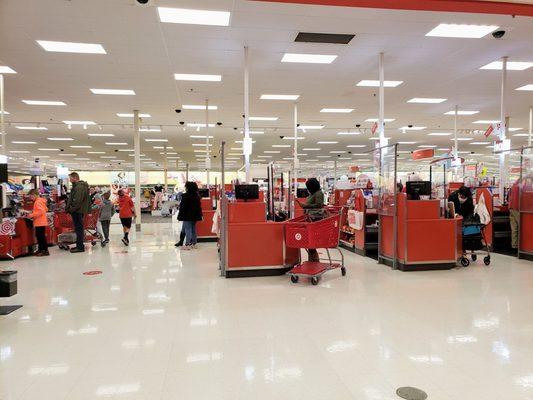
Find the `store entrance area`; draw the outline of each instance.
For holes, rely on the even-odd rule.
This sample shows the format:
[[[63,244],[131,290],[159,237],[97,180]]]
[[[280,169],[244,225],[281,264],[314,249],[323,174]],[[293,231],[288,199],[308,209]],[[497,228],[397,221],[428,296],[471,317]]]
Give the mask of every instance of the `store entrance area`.
[[[128,249],[120,244],[120,226],[112,225],[111,243],[103,249],[98,245],[81,255],[50,248],[53,256],[41,260],[30,257],[16,259],[20,292],[16,299],[2,299],[2,304],[23,304],[23,308],[0,320],[0,398],[4,400],[169,399],[258,399],[383,400],[396,399],[396,388],[412,385],[427,392],[431,400],[468,399],[503,399],[524,400],[533,398],[531,333],[533,329],[531,318],[533,272],[529,262],[497,254],[491,267],[477,265],[452,270],[406,273],[378,266],[375,260],[346,252],[347,277],[326,274],[317,286],[292,284],[286,276],[220,280],[215,243],[200,243],[198,251],[184,251],[173,247],[181,227],[175,222],[164,224],[143,224],[142,233],[133,234]],[[83,275],[90,271],[102,271],[93,275]]]

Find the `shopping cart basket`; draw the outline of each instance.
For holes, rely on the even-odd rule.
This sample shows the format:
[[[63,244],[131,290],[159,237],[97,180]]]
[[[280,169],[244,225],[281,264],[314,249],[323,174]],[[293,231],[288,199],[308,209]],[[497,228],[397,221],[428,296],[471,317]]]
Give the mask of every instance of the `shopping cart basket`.
[[[308,215],[301,216],[290,220],[285,223],[285,239],[287,247],[292,248],[317,249],[325,249],[327,254],[327,260],[315,262],[311,261],[301,262],[301,261],[288,272],[293,283],[297,283],[300,277],[310,278],[313,285],[317,285],[321,276],[327,271],[340,268],[343,276],[346,276],[346,269],[344,265],[344,258],[343,254],[338,247],[340,226],[340,215],[336,214],[314,222]],[[333,260],[329,249],[336,249],[340,255],[340,259]]]
[[[55,227],[60,229],[60,233],[58,236],[58,248],[65,250],[69,250],[71,244],[76,243],[76,236],[74,232],[74,227],[71,215],[65,212],[55,212]],[[102,243],[102,238],[97,228],[99,217],[99,209],[95,209],[84,216],[84,242],[90,243],[93,247],[98,242]]]
[[[490,265],[491,259],[490,250],[485,237],[485,225],[480,223],[465,223],[463,226],[463,253],[460,262],[462,266],[466,267],[470,265],[470,261],[468,257],[469,254],[474,263],[477,259],[477,255],[481,252],[486,255],[483,259],[485,265]]]

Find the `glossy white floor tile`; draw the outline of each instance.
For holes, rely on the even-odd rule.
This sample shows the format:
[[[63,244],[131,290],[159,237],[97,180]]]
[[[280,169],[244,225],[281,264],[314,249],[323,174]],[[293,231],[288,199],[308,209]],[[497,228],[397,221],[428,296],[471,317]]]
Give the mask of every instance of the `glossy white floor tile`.
[[[524,400],[533,398],[533,263],[494,254],[491,268],[478,265],[450,271],[413,273],[396,272],[369,259],[346,253],[347,278],[335,272],[326,275],[317,288],[304,281],[294,286],[286,276],[227,280],[219,277],[215,244],[201,244],[197,251],[181,252],[173,247],[177,224],[143,225],[143,233],[134,237],[128,250],[119,243],[119,226],[113,226],[114,238],[109,248],[96,247],[83,254],[69,254],[53,248],[51,258],[26,258],[0,263],[0,268],[19,270],[19,296],[0,300],[2,304],[24,304],[23,308],[7,317],[0,317],[0,400],[142,399],[146,400],[195,399],[243,399],[396,400],[395,389],[401,386],[416,386],[428,392],[430,400]],[[102,270],[102,275],[86,276],[81,273],[91,270]]]

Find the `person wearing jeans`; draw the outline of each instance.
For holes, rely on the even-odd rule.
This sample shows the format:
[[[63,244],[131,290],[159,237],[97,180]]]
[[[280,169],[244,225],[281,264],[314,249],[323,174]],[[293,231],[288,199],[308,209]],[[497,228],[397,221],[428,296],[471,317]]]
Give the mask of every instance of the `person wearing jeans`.
[[[33,212],[28,215],[28,217],[33,219],[33,224],[35,229],[35,233],[38,244],[38,250],[33,254],[36,256],[49,256],[48,245],[46,237],[46,228],[48,225],[47,211],[48,213],[47,203],[46,199],[40,197],[38,190],[32,189],[28,194],[29,199],[33,200]]]
[[[69,176],[72,187],[70,195],[67,202],[66,211],[71,214],[76,235],[76,247],[70,250],[72,253],[85,252],[84,239],[84,216],[90,212],[91,207],[89,191],[89,186],[85,181],[81,181],[78,173],[72,172]]]
[[[185,232],[185,245],[182,250],[190,250],[196,248],[197,239],[196,230],[196,222],[202,220],[201,200],[198,191],[198,185],[194,182],[186,182],[185,186],[186,192],[182,195],[178,215],[178,220],[183,222],[183,229]]]

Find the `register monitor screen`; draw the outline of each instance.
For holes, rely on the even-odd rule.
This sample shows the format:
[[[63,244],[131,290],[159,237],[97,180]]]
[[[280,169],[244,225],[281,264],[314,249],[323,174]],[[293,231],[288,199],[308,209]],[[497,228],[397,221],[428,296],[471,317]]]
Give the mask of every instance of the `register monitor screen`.
[[[414,181],[412,182],[406,182],[406,191],[408,198],[412,200],[419,200],[421,196],[431,196],[431,181]]]
[[[235,195],[236,199],[243,200],[255,200],[259,199],[259,187],[258,185],[250,184],[243,184],[239,185],[235,185]]]
[[[198,190],[198,192],[201,198],[209,198],[210,196],[209,189],[205,188],[202,188]]]
[[[309,193],[307,189],[299,188],[297,190],[297,198],[307,198],[309,195]]]

